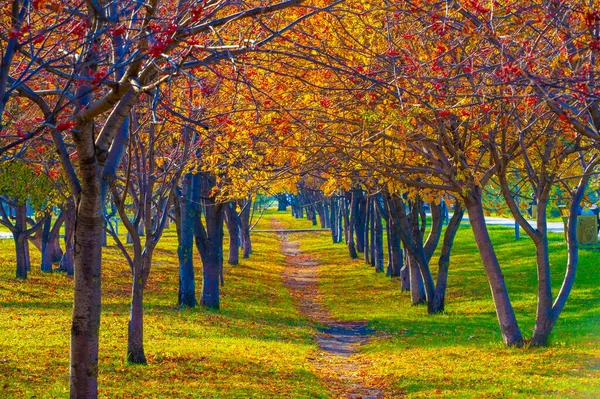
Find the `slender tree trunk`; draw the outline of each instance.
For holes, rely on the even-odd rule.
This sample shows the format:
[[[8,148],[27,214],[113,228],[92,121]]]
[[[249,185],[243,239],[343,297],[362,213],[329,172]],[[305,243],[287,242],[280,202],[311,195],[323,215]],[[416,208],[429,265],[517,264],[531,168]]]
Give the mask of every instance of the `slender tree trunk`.
[[[142,273],[142,267],[141,263],[143,260],[139,259],[140,264],[134,266],[130,314],[128,325],[127,359],[129,363],[136,364],[146,364],[147,362],[144,351],[143,340],[143,303],[144,283]]]
[[[250,213],[252,202],[249,198],[248,200],[241,204],[240,220],[240,235],[243,254],[243,258],[248,258],[252,252],[252,247],[250,233]]]
[[[351,259],[358,259],[358,254],[356,250],[354,235],[355,221],[357,217],[358,209],[358,205],[357,190],[355,189],[351,191],[350,213],[348,219],[346,223],[346,227],[349,231],[348,232],[348,248]]]
[[[229,247],[228,264],[233,265],[238,265],[239,261],[239,246],[240,248],[239,237],[240,233],[239,220],[236,209],[236,202],[231,202],[225,205],[225,218],[229,235]]]
[[[364,231],[363,238],[363,247],[364,251],[363,252],[365,263],[369,265],[370,257],[370,253],[371,249],[369,244],[370,242],[370,227],[371,220],[369,211],[370,207],[371,197],[367,197],[364,203],[364,216],[363,233]]]
[[[42,229],[41,242],[41,262],[40,271],[52,273],[52,262],[49,256],[48,248],[48,244],[51,226],[52,221],[51,218],[51,214],[47,213],[44,217],[44,221]]]
[[[374,229],[374,244],[373,248],[374,260],[374,264],[376,272],[384,272],[384,262],[383,239],[383,231],[382,218],[379,211],[377,206],[373,205],[373,213],[374,221],[373,225]],[[374,201],[378,201],[378,197],[374,197]]]
[[[438,264],[439,267],[433,308],[433,313],[442,312],[445,310],[445,296],[447,285],[450,256],[456,234],[460,226],[461,221],[464,214],[464,210],[458,202],[455,202],[454,213],[452,217],[449,221],[445,232]]]
[[[523,346],[523,340],[508,293],[503,274],[496,255],[486,226],[481,199],[481,189],[478,187],[473,187],[470,192],[464,199],[474,237],[479,250],[483,265],[487,275],[504,343],[509,346]]]
[[[339,242],[338,235],[338,216],[337,218],[338,211],[338,207],[337,200],[335,197],[331,197],[330,200],[330,226],[332,237],[332,241],[333,243],[337,243]]]
[[[375,203],[375,197],[371,197],[371,200],[369,204],[369,215],[370,221],[369,228],[370,240],[369,244],[370,250],[369,264],[372,266],[376,266],[376,250],[377,252],[376,245],[376,218],[377,216],[374,201]]]

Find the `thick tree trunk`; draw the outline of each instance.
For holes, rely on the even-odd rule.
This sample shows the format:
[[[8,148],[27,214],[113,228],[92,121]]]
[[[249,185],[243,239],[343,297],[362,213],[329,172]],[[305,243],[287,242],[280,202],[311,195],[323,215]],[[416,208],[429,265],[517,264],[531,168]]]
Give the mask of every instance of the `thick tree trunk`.
[[[239,220],[236,209],[236,202],[231,202],[225,205],[225,218],[229,235],[229,247],[228,264],[233,265],[239,265],[240,230],[240,225]]]
[[[77,209],[75,234],[74,275],[74,300],[71,335],[70,386],[70,395],[72,399],[97,397],[98,353],[98,340],[100,324],[101,302],[101,260],[103,225],[103,221],[100,190],[100,176],[98,164],[92,150],[85,153],[78,144],[81,185],[81,194]],[[93,148],[91,126],[87,126],[83,135],[91,142],[87,144]]]
[[[225,204],[216,204],[213,200],[209,199],[205,199],[203,209],[205,217],[206,227],[202,224],[201,214],[196,217],[194,226],[196,245],[201,257],[203,266],[203,281],[201,303],[204,307],[218,309],[220,306],[220,280],[222,275],[223,259],[222,249],[223,245],[223,234],[224,210]],[[211,190],[215,183],[214,177],[207,174],[201,174],[202,183],[201,184],[203,196],[208,198]]]
[[[480,254],[485,271],[487,275],[504,343],[509,346],[523,346],[523,340],[508,293],[503,274],[496,255],[486,226],[481,199],[481,189],[478,187],[473,187],[470,192],[464,199],[471,226]]]
[[[182,183],[181,198],[178,203],[179,205],[179,243],[178,247],[179,275],[178,306],[182,306],[193,307],[197,306],[195,276],[193,258],[194,234],[194,222],[199,212],[200,190],[200,183],[199,176],[189,173],[184,176]]]

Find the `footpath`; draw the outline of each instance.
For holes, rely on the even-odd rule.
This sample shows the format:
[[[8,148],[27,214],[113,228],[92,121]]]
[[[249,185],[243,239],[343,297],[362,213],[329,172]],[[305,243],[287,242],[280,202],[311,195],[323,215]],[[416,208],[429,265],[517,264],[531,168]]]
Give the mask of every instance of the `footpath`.
[[[282,226],[274,217],[271,221],[272,228],[278,231],[282,253],[286,256],[286,266],[282,274],[284,284],[296,301],[296,305],[302,315],[319,326],[319,333],[315,335],[315,339],[319,346],[320,352],[310,359],[318,372],[319,376],[332,393],[335,398],[358,399],[382,399],[386,397],[382,389],[370,381],[368,365],[358,363],[352,356],[358,353],[358,348],[368,342],[374,331],[367,328],[365,321],[342,321],[336,320],[323,304],[322,294],[318,286],[318,270],[320,266],[319,261],[314,259],[309,255],[303,254],[299,249],[299,242],[289,240],[290,231],[282,230]]]

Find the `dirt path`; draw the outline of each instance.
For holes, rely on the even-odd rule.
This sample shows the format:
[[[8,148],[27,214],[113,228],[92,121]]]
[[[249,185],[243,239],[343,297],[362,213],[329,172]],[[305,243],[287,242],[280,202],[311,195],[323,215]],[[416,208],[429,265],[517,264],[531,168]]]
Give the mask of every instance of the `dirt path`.
[[[335,319],[322,304],[322,295],[319,289],[317,271],[319,266],[319,262],[300,252],[298,242],[289,242],[289,233],[279,233],[282,254],[286,255],[286,267],[282,273],[283,283],[297,301],[297,306],[302,314],[310,320],[324,327],[314,337],[322,351],[311,360],[335,398],[360,399],[380,399],[385,397],[382,391],[368,374],[368,364],[360,364],[353,359],[352,355],[357,353],[359,347],[367,342],[374,331],[367,328],[365,322],[343,322]],[[272,227],[278,230],[282,227],[276,220],[272,219]]]

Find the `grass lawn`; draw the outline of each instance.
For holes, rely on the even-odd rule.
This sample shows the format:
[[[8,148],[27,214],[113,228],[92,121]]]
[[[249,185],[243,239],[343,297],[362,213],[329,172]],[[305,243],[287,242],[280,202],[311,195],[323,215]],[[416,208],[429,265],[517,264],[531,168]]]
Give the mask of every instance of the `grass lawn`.
[[[254,253],[251,259],[244,259],[239,266],[226,268],[221,311],[209,311],[201,309],[183,310],[176,307],[178,276],[175,231],[168,231],[155,252],[154,263],[145,297],[145,348],[149,363],[145,366],[130,366],[125,362],[130,276],[128,268],[115,246],[105,249],[103,268],[103,309],[101,327],[99,381],[101,398],[329,398],[328,392],[315,375],[308,358],[317,348],[312,339],[314,327],[295,310],[291,298],[281,282],[284,256],[279,253],[279,241],[274,234],[257,234],[253,236]],[[15,280],[13,245],[12,240],[0,240],[0,397],[35,398],[68,397],[70,320],[72,303],[72,280],[61,274],[45,274],[33,269],[39,262],[39,255],[33,247],[32,271],[27,281]]]
[[[400,293],[398,282],[376,273],[361,260],[350,261],[344,244],[332,244],[329,232],[295,234],[301,241],[301,250],[315,255],[323,264],[320,275],[324,299],[334,315],[343,320],[367,320],[379,333],[362,351],[355,360],[370,365],[371,372],[394,389],[394,397],[421,398],[598,398],[600,394],[600,274],[596,270],[599,253],[583,250],[576,286],[552,337],[552,346],[545,349],[507,349],[502,346],[488,285],[469,229],[461,227],[452,259],[445,315],[428,316],[424,306],[410,306],[409,293]],[[318,349],[311,338],[316,328],[298,313],[279,276],[284,266],[277,236],[269,233],[253,233],[254,254],[236,267],[226,267],[221,311],[183,310],[176,307],[178,274],[175,231],[168,230],[156,251],[153,268],[145,297],[145,347],[149,365],[132,367],[125,362],[130,276],[128,267],[114,245],[105,250],[103,269],[103,309],[101,330],[99,382],[101,398],[327,398],[331,397],[310,361]],[[28,281],[15,280],[13,240],[0,240],[0,397],[37,398],[68,397],[69,332],[72,301],[72,280],[61,274],[45,274],[38,271],[39,253],[32,247],[32,270]],[[530,336],[535,314],[535,274],[532,244],[525,238],[515,243],[512,228],[490,227],[523,333]],[[565,249],[561,234],[551,235],[552,259],[557,285],[564,272]],[[270,229],[270,218],[276,216],[287,228],[309,228],[310,221],[293,219],[288,213],[268,211],[255,228]]]
[[[368,362],[374,374],[382,376],[407,398],[600,398],[600,277],[597,252],[580,250],[580,264],[575,288],[551,338],[552,346],[542,349],[508,349],[503,347],[489,288],[470,228],[462,226],[457,236],[451,261],[446,310],[443,315],[427,316],[426,306],[411,306],[409,293],[400,293],[399,283],[377,273],[362,260],[349,260],[345,244],[331,244],[328,235],[304,235],[300,249],[319,257],[325,266],[320,274],[322,291],[333,314],[343,320],[367,320],[381,335],[361,350],[360,361]],[[535,248],[527,237],[515,242],[513,228],[490,226],[493,242],[503,268],[511,297],[523,334],[529,338],[534,326],[536,298]],[[562,234],[550,234],[555,295],[565,271],[566,249]]]

